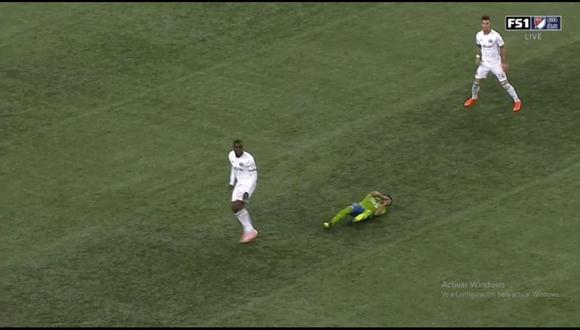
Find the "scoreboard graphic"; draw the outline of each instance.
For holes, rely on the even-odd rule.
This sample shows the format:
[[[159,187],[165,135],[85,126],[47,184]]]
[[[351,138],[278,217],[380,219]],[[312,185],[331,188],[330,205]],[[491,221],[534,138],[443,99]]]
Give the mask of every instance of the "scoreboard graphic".
[[[505,30],[508,31],[562,31],[562,16],[515,16],[505,16]]]

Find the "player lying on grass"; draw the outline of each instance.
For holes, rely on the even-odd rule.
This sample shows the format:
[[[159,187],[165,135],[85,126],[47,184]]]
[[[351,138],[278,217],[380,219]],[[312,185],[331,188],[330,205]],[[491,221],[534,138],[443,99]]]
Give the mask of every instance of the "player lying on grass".
[[[324,222],[323,224],[324,228],[329,228],[341,220],[348,215],[354,217],[353,222],[363,221],[369,218],[382,215],[387,211],[387,208],[391,206],[393,201],[391,197],[387,194],[383,194],[377,191],[374,191],[365,196],[365,197],[361,202],[352,204],[353,205],[347,207],[342,210],[329,222]]]

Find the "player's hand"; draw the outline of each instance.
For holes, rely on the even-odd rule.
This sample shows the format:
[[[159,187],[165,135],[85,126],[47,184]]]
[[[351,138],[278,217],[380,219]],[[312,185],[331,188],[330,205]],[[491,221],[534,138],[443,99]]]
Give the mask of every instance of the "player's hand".
[[[481,63],[481,57],[478,55],[476,55],[475,63],[476,65],[480,65]]]
[[[375,214],[373,215],[378,216],[383,215],[386,211],[386,207],[384,206],[379,207],[376,211],[375,209]]]
[[[508,66],[509,67],[507,63],[503,63],[502,66],[502,67],[503,70],[506,74],[508,70]]]

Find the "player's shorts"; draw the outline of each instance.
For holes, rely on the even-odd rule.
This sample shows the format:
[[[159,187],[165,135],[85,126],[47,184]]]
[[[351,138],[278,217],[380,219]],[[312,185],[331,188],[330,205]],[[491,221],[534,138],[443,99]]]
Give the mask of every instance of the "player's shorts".
[[[351,213],[349,213],[350,216],[355,217],[359,215],[365,211],[366,209],[363,207],[358,203],[355,203],[350,206],[353,208],[353,212],[352,210]]]
[[[492,72],[496,77],[500,83],[507,81],[507,76],[504,71],[501,65],[501,64],[488,65],[486,64],[480,64],[476,71],[475,78],[478,79],[486,79],[489,72]]]
[[[244,194],[248,192],[248,197],[246,201],[247,202],[248,202],[256,187],[256,184],[247,183],[241,182],[237,182],[232,192],[232,196],[231,200],[234,201],[244,201]]]

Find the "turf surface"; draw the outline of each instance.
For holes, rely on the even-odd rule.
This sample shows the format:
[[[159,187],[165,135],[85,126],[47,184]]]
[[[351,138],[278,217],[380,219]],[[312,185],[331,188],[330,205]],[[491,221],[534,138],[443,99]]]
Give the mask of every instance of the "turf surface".
[[[0,272],[0,326],[396,326],[424,325],[515,326],[579,325],[580,177],[580,90],[580,5],[572,3],[475,3],[261,4],[221,3],[13,4],[0,4]],[[461,106],[470,93],[473,74],[474,37],[482,14],[488,14],[507,43],[510,68],[508,75],[524,103],[521,113],[511,113],[511,100],[493,79],[483,82],[478,105],[467,111]],[[242,138],[259,165],[259,182],[249,209],[261,236],[249,246],[238,244],[240,227],[229,209],[227,154],[234,138]],[[396,203],[388,216],[358,224],[341,223],[329,231],[322,230],[322,222],[373,189],[392,193]],[[511,14],[563,15],[563,32],[544,32],[542,40],[526,41],[522,32],[504,32],[503,17]],[[495,283],[500,288],[470,288],[474,281]],[[467,283],[467,288],[444,288],[449,283]]]

